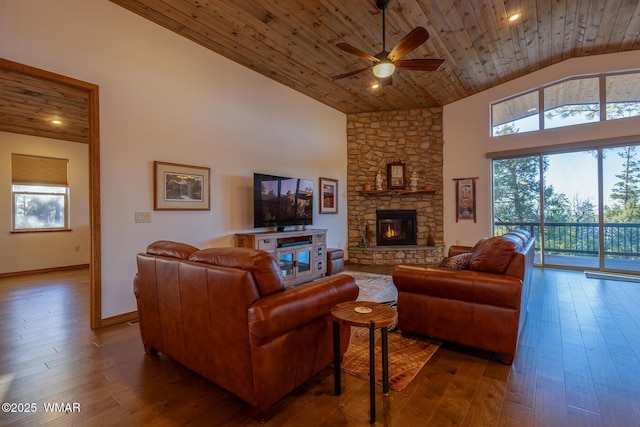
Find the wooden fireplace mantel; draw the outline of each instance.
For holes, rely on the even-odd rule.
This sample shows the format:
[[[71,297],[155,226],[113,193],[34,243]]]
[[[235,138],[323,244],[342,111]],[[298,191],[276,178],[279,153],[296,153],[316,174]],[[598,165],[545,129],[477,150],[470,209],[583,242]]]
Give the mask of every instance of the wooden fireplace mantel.
[[[431,195],[437,192],[434,190],[367,190],[363,190],[361,194],[368,196],[391,195],[397,195],[401,196],[410,195],[415,195],[426,194]]]

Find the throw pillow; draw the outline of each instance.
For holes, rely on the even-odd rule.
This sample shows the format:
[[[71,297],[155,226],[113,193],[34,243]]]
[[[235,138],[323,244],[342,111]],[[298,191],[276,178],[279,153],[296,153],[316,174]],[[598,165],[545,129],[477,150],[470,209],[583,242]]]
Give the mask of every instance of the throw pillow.
[[[468,269],[469,262],[472,254],[471,252],[465,253],[460,254],[444,259],[439,265],[439,267],[450,269],[461,270]]]
[[[498,236],[479,242],[472,254],[469,264],[469,269],[479,271],[502,274],[510,263],[512,258],[517,252],[517,246],[515,242],[502,236]]]

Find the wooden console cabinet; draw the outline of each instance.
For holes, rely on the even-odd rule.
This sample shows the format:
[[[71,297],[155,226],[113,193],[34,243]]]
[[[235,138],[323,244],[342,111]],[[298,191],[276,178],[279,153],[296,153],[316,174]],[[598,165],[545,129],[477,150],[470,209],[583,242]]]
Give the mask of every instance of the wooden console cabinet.
[[[304,230],[278,232],[274,231],[236,234],[236,246],[263,250],[269,253],[275,258],[279,265],[286,282],[287,287],[314,280],[326,274],[326,229],[308,229]]]

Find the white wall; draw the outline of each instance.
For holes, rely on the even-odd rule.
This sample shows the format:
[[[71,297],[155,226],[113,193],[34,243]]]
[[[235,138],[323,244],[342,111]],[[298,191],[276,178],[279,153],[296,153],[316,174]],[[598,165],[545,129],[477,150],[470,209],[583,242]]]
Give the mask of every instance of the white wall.
[[[10,133],[0,132],[0,183],[0,201],[0,273],[27,271],[50,268],[88,264],[90,259],[89,200],[89,184],[88,145],[84,144]],[[10,233],[12,220],[11,171],[11,153],[69,159],[69,216],[71,231],[30,233]]]
[[[443,116],[444,124],[444,237],[446,245],[462,244],[473,245],[480,237],[492,235],[491,202],[491,185],[490,160],[486,158],[486,153],[540,146],[544,146],[621,137],[637,136],[640,143],[640,118],[631,118],[499,137],[490,139],[490,103],[570,76],[611,71],[637,69],[640,62],[640,51],[585,57],[568,60],[445,106]],[[455,222],[455,184],[453,178],[477,177],[477,223],[467,220]]]
[[[317,184],[319,176],[334,178],[346,184],[346,119],[345,115],[207,50],[106,0],[0,0],[0,57],[100,85],[102,264],[102,315],[106,318],[135,310],[131,281],[135,272],[135,254],[157,239],[180,240],[200,247],[232,245],[234,232],[252,231],[252,172],[280,174],[311,179]],[[153,160],[211,167],[211,211],[189,212],[153,212]],[[343,209],[338,215],[319,215],[315,207],[314,228],[328,228],[328,245],[344,247],[346,239],[346,213]],[[134,224],[135,211],[152,211],[150,224]],[[345,185],[340,185],[339,206],[346,206]]]

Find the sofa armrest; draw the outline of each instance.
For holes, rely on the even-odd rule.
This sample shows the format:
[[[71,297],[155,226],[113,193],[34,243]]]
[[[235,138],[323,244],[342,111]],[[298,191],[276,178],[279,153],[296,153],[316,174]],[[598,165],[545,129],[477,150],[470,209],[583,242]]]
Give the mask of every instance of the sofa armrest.
[[[250,342],[255,345],[263,345],[278,337],[330,314],[332,307],[341,302],[356,300],[359,290],[354,278],[343,274],[323,278],[306,284],[293,287],[257,300],[248,310]]]
[[[520,302],[522,290],[522,281],[516,277],[502,274],[498,274],[467,270],[453,270],[435,267],[424,267],[401,265],[394,270],[393,277],[394,284],[400,293],[404,292],[418,294],[427,295],[431,297],[485,304],[516,309],[520,308]]]
[[[450,257],[465,253],[469,253],[473,251],[473,247],[471,246],[452,245],[449,249],[448,253],[448,257]]]

